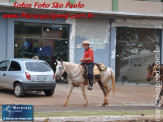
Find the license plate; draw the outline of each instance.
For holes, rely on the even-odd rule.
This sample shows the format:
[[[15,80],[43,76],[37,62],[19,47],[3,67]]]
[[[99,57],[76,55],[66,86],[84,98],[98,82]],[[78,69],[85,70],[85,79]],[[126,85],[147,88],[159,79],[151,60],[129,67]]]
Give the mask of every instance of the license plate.
[[[39,76],[39,81],[43,81],[48,80],[48,76]]]

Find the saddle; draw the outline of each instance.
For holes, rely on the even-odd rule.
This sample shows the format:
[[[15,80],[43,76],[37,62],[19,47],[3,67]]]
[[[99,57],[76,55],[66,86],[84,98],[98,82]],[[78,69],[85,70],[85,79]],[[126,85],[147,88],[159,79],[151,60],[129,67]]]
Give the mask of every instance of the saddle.
[[[100,77],[101,70],[102,71],[106,71],[107,69],[107,68],[104,64],[100,63],[94,63],[93,74],[95,79],[99,79]],[[83,64],[81,64],[84,70],[84,71],[83,75],[85,79],[88,79],[88,69],[87,65]]]

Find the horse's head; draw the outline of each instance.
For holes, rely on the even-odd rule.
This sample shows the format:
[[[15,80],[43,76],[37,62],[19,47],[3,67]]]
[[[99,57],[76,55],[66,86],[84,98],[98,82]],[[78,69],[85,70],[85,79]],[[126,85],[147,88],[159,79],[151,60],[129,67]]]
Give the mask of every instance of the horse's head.
[[[153,79],[153,78],[155,74],[153,70],[154,70],[155,63],[151,64],[149,64],[147,70],[148,70],[147,79],[145,80],[150,81]]]
[[[64,61],[57,61],[57,63],[55,75],[56,80],[59,80],[64,72],[65,72],[65,68],[63,62]]]

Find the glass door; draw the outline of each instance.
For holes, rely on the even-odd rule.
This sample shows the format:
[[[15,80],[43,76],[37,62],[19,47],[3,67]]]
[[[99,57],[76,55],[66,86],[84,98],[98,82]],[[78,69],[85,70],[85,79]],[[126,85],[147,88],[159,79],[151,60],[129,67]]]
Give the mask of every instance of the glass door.
[[[147,74],[147,70],[148,64],[151,64],[155,62],[156,58],[155,59],[156,53],[155,51],[158,46],[160,46],[161,34],[161,30],[155,29],[150,29],[130,28],[117,28],[117,35],[116,54],[116,80],[120,82],[147,82],[146,80]]]

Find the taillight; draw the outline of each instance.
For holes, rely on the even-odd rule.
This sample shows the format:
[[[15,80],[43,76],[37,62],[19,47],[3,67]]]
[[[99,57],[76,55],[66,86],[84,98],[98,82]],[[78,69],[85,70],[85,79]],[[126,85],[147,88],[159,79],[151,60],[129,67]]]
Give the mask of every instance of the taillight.
[[[29,73],[25,72],[26,78],[29,80],[31,80],[31,75]]]
[[[53,74],[53,79],[55,79],[55,74]]]

